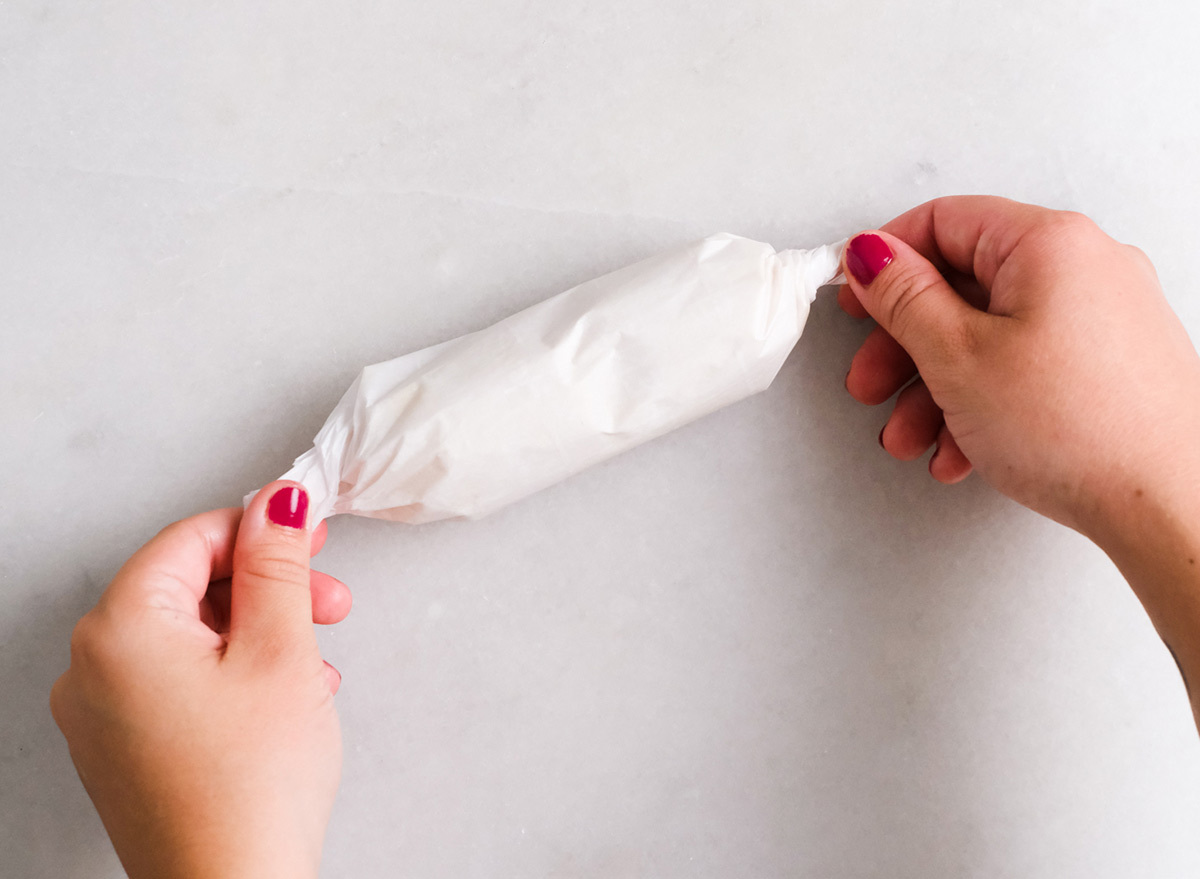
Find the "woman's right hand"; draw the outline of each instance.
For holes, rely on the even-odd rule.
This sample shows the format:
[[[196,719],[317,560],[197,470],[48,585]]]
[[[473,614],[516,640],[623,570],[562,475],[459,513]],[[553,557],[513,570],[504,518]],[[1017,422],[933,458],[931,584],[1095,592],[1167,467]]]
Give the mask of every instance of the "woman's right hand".
[[[846,312],[880,323],[855,356],[847,380],[848,391],[861,402],[878,405],[904,386],[880,438],[885,450],[901,459],[914,459],[938,443],[929,471],[942,482],[958,482],[974,468],[993,486],[1026,506],[1101,540],[1123,521],[1131,504],[1150,496],[1169,504],[1175,496],[1200,497],[1200,358],[1162,292],[1153,266],[1140,250],[1114,241],[1086,217],[992,197],[951,197],[931,201],[850,242],[845,255],[848,283],[838,298]]]
[[[915,459],[936,443],[929,467],[934,478],[950,484],[976,469],[991,485],[1023,504],[1089,536],[1108,553],[1137,593],[1188,682],[1200,680],[1200,357],[1163,295],[1153,266],[1141,251],[1113,240],[1085,217],[991,197],[953,197],[934,200],[850,241],[844,259],[848,283],[838,296],[844,310],[857,317],[872,316],[879,324],[855,356],[845,384],[853,397],[875,405],[901,391],[879,440],[887,451],[900,459]],[[1200,691],[1189,687],[1195,719],[1200,726]]]

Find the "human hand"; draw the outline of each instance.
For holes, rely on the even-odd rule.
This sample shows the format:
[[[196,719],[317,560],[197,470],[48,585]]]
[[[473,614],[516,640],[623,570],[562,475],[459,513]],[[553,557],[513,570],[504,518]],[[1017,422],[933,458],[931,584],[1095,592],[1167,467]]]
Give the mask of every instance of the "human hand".
[[[1188,682],[1200,677],[1200,357],[1166,301],[1150,261],[1137,249],[1117,243],[1084,217],[991,197],[957,197],[934,200],[850,241],[844,259],[848,281],[838,299],[850,315],[875,318],[879,324],[855,355],[845,385],[862,403],[879,404],[901,391],[879,441],[896,458],[914,459],[937,443],[928,469],[937,480],[949,483],[964,479],[973,468],[1008,496],[1089,536],[1107,552],[1131,584]],[[1200,727],[1200,689],[1189,688],[1195,720]]]
[[[296,483],[276,482],[259,492],[248,508],[211,511],[170,525],[132,556],[72,634],[70,667],[51,692],[51,709],[69,744],[72,759],[130,877],[316,877],[325,829],[340,776],[341,740],[333,699],[341,676],[320,657],[312,623],[336,623],[347,615],[352,600],[345,584],[309,568],[309,555],[319,551],[327,533],[323,522],[310,533],[306,527],[307,495]]]
[[[1083,216],[990,197],[950,197],[929,202],[850,242],[845,258],[848,282],[838,300],[850,315],[875,318],[879,324],[855,355],[846,383],[851,394],[863,403],[878,405],[902,389],[879,441],[897,459],[916,459],[936,442],[929,472],[941,482],[957,482],[975,468],[990,484],[1018,501],[1101,541],[1123,526],[1132,500],[1150,496],[1165,504],[1183,493],[1200,494],[1200,358],[1164,297],[1151,263],[1138,249],[1117,243]]]

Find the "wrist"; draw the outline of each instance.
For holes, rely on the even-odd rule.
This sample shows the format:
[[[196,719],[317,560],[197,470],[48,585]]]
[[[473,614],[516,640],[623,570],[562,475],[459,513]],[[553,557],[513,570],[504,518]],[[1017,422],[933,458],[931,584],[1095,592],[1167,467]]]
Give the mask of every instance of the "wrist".
[[[1153,555],[1195,542],[1200,524],[1200,406],[1188,406],[1157,422],[1143,423],[1138,437],[1125,436],[1123,454],[1104,456],[1104,465],[1097,467],[1083,480],[1074,513],[1074,526],[1116,559]]]
[[[255,879],[278,876],[290,879],[316,879],[319,873],[320,839],[315,845],[292,834],[284,837],[251,828],[248,823],[238,828],[198,822],[175,833],[164,834],[156,844],[145,838],[117,848],[130,879]]]
[[[1189,468],[1179,467],[1155,480],[1141,476],[1109,481],[1112,485],[1103,495],[1103,501],[1091,504],[1079,517],[1077,528],[1106,552],[1123,571],[1129,569],[1177,579],[1200,578],[1200,458]]]
[[[1145,479],[1111,492],[1107,503],[1095,506],[1094,513],[1079,529],[1105,551],[1122,573],[1145,608],[1151,620],[1180,667],[1195,709],[1200,703],[1200,617],[1200,464],[1179,468],[1155,485]]]

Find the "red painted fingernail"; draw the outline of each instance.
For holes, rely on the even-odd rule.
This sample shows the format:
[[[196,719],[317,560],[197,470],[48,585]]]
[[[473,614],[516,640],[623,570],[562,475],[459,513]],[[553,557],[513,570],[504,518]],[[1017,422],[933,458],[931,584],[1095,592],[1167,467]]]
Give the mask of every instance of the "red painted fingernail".
[[[305,527],[308,505],[308,495],[304,489],[297,487],[290,486],[278,490],[268,501],[267,514],[270,521],[276,524],[301,530]]]
[[[893,253],[885,241],[878,235],[868,233],[855,236],[848,245],[845,258],[847,268],[862,285],[869,285],[877,276],[893,259]]]
[[[886,429],[886,424],[881,430],[878,437],[878,442],[880,446],[886,450],[886,446],[884,444],[883,436]]]

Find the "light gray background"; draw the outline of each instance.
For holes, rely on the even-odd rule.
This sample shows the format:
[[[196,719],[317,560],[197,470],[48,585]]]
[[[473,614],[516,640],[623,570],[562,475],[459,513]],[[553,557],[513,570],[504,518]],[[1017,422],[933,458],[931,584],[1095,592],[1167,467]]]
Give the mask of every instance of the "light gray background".
[[[58,3],[6,0],[0,9],[0,852],[3,876],[110,877],[121,872],[45,707],[48,687],[66,665],[69,630],[133,549],[171,519],[232,502],[288,467],[361,366],[476,329],[572,284],[700,235],[723,229],[793,247],[831,241],[941,193],[988,191],[1090,213],[1112,234],[1147,250],[1193,336],[1200,336],[1198,11],[1193,3],[899,2],[288,2]],[[774,387],[762,394],[482,521],[417,527],[339,518],[319,563],[355,589],[356,611],[321,642],[343,674],[344,780],[326,846],[326,877],[1179,877],[1200,875],[1200,749],[1175,667],[1108,560],[1083,540],[1001,499],[977,480],[945,489],[875,445],[886,411],[858,406],[841,389],[846,366],[868,328],[844,317],[827,294]]]

